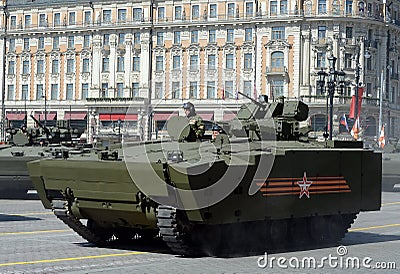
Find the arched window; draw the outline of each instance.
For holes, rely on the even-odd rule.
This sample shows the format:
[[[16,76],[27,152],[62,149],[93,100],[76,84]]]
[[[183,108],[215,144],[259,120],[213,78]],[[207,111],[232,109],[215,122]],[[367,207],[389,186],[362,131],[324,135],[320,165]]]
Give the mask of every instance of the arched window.
[[[271,70],[274,71],[283,71],[284,69],[284,56],[283,52],[277,51],[278,52],[273,52],[271,56]]]

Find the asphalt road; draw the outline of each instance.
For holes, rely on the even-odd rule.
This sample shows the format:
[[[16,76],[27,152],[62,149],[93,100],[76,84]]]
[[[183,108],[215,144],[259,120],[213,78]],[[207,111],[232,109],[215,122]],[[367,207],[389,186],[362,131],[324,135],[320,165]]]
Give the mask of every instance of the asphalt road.
[[[268,254],[263,253],[227,258],[204,257],[200,258],[185,258],[171,254],[164,244],[156,241],[150,244],[144,244],[139,241],[131,246],[120,246],[116,248],[100,248],[89,244],[67,227],[50,212],[42,207],[40,201],[34,200],[0,200],[0,273],[187,273],[287,273],[291,272],[300,273],[335,273],[347,271],[362,273],[397,273],[400,268],[400,253],[398,248],[400,243],[400,192],[383,192],[382,207],[380,212],[361,213],[350,231],[342,241],[340,247],[336,246],[314,249]]]

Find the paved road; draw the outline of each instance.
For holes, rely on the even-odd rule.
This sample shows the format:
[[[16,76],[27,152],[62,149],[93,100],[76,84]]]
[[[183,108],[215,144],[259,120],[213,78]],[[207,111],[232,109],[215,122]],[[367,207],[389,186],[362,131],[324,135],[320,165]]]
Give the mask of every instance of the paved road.
[[[182,273],[287,273],[291,272],[304,273],[332,273],[345,271],[346,261],[352,266],[351,258],[359,261],[361,265],[360,269],[352,269],[351,272],[365,273],[369,270],[375,273],[396,273],[400,267],[400,254],[398,248],[400,241],[400,192],[383,192],[382,211],[378,212],[361,213],[353,226],[351,232],[341,241],[342,246],[339,252],[347,251],[347,255],[339,256],[337,246],[315,249],[272,254],[267,255],[268,265],[264,268],[259,268],[258,263],[262,264],[266,262],[264,254],[251,255],[232,258],[184,258],[170,254],[167,248],[161,242],[154,242],[147,246],[139,242],[132,246],[121,246],[117,248],[99,248],[89,244],[64,225],[51,212],[44,210],[40,202],[35,200],[0,200],[0,273]],[[375,267],[377,263],[386,263],[386,267],[392,267],[391,262],[396,263],[397,269],[371,270],[367,266]],[[308,260],[315,259],[316,269],[308,267]],[[303,261],[306,267],[301,268]],[[300,267],[295,267],[298,262]],[[278,260],[282,266],[278,266]]]

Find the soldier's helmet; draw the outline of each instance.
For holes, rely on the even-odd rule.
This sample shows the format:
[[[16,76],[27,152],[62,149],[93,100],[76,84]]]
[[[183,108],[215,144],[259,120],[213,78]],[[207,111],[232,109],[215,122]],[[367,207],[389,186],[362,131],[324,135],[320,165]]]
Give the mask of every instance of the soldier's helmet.
[[[183,107],[186,111],[186,109],[190,111],[191,112],[195,112],[195,108],[193,104],[194,103],[188,102],[187,102],[183,104]]]

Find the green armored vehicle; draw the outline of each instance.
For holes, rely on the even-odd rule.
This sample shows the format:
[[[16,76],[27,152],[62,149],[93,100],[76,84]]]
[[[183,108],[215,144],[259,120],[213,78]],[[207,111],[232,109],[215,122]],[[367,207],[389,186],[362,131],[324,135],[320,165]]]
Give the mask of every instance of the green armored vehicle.
[[[29,176],[27,166],[27,162],[38,159],[55,155],[62,149],[66,149],[65,145],[72,146],[72,138],[73,130],[66,127],[66,121],[57,121],[57,127],[48,128],[41,124],[35,117],[31,116],[40,128],[28,128],[24,127],[18,128],[10,128],[6,130],[9,137],[8,143],[0,145],[0,198],[13,199],[37,199],[32,182]]]
[[[243,250],[258,245],[265,249],[287,247],[312,243],[320,244],[337,242],[342,239],[360,211],[380,210],[381,200],[381,154],[364,148],[361,142],[351,141],[331,141],[317,142],[307,137],[308,128],[301,126],[308,117],[308,106],[300,101],[270,102],[259,102],[255,101],[242,105],[235,119],[227,123],[220,123],[218,132],[209,140],[186,141],[193,130],[186,117],[172,117],[166,125],[171,140],[123,144],[122,148],[100,151],[89,156],[64,159],[45,159],[29,163],[29,172],[44,206],[53,210],[57,217],[90,242],[100,245],[119,239],[131,239],[138,236],[151,238],[158,233],[175,253],[184,255],[215,254],[227,247]]]

